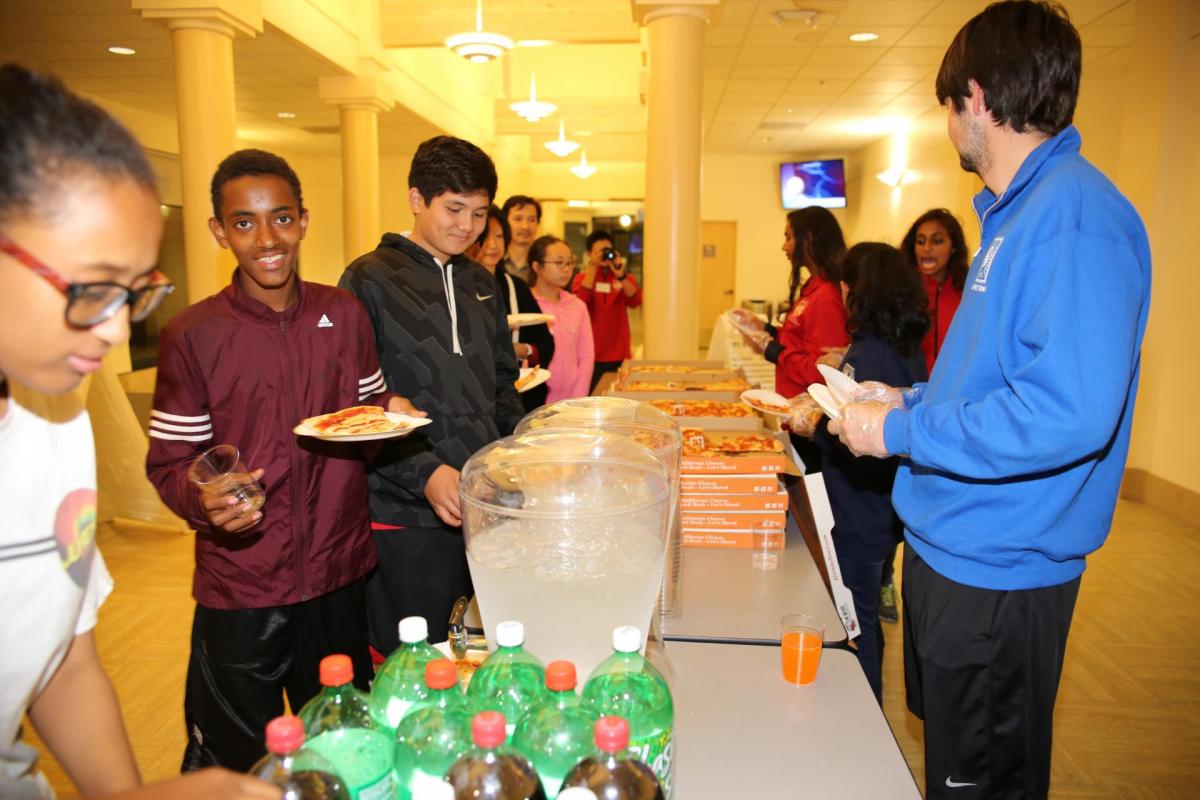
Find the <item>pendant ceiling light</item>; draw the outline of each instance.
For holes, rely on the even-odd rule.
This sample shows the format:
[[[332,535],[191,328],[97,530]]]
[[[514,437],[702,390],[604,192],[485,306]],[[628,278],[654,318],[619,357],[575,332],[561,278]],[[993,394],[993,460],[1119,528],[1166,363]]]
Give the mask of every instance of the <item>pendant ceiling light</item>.
[[[536,94],[536,75],[531,73],[530,84],[530,98],[510,104],[511,109],[520,116],[530,122],[536,122],[549,116],[557,110],[557,105],[538,100]]]
[[[476,19],[476,30],[452,35],[445,40],[445,45],[459,55],[474,63],[485,63],[501,56],[513,47],[514,43],[509,37],[484,31],[482,20],[482,0],[477,0]]]
[[[544,146],[556,155],[560,157],[566,157],[572,153],[580,147],[580,143],[565,139],[565,121],[560,120],[559,138],[544,143]]]
[[[569,168],[571,172],[581,179],[586,179],[596,172],[597,168],[587,163],[586,156],[586,148],[581,153],[580,163]]]

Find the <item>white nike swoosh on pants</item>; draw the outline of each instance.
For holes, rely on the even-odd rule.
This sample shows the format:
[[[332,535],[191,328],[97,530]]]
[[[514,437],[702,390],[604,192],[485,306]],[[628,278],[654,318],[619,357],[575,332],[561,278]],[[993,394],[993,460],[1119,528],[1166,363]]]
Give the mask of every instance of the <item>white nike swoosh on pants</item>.
[[[946,787],[951,788],[960,788],[964,787],[977,786],[977,783],[961,782],[955,782],[948,776],[945,782]]]

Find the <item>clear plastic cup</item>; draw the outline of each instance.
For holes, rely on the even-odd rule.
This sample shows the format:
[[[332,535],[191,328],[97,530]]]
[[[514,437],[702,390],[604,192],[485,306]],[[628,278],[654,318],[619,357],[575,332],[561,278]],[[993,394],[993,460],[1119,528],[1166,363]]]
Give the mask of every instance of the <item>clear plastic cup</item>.
[[[753,569],[761,571],[775,570],[778,566],[779,552],[782,546],[782,533],[778,527],[769,525],[765,523],[755,523],[751,529],[752,548],[751,553]]]
[[[242,515],[251,514],[260,509],[265,501],[264,488],[251,476],[250,472],[241,461],[238,448],[227,443],[213,447],[201,454],[193,461],[188,473],[189,479],[204,495],[231,496],[237,498],[241,506]]]
[[[816,678],[823,645],[825,625],[811,616],[801,614],[785,615],[781,620],[781,657],[782,675],[785,681],[798,685],[811,684]]]

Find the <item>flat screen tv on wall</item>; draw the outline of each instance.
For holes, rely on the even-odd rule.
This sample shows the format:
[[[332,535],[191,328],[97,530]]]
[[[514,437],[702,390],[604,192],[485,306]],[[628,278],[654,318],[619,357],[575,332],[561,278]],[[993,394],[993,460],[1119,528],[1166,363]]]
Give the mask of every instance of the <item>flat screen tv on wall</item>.
[[[844,162],[842,158],[784,163],[780,165],[781,195],[783,208],[789,210],[816,205],[828,208],[846,208],[846,192]]]

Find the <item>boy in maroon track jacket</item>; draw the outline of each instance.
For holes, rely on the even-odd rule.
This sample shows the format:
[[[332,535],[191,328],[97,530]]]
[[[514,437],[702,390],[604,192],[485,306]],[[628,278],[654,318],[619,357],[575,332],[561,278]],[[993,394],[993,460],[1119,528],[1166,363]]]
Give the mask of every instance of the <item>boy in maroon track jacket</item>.
[[[394,411],[413,411],[409,402],[385,390],[369,318],[357,300],[342,289],[301,281],[296,271],[300,242],[309,223],[297,177],[284,160],[264,151],[242,150],[222,161],[212,181],[214,214],[209,227],[220,245],[233,251],[239,265],[228,288],[178,313],[163,329],[151,423],[148,474],[165,503],[195,528],[194,618],[185,699],[185,718],[189,739],[183,761],[184,772],[214,763],[244,772],[262,755],[265,723],[283,711],[282,692],[296,710],[318,691],[318,661],[331,653],[347,653],[355,660],[355,682],[365,689],[371,672],[366,633],[365,576],[377,563],[369,529],[366,474],[363,447],[296,436],[291,429],[304,418],[356,405],[376,404]],[[267,495],[260,511],[224,497],[205,499],[189,481],[188,469],[199,453],[218,444],[234,444]]]

